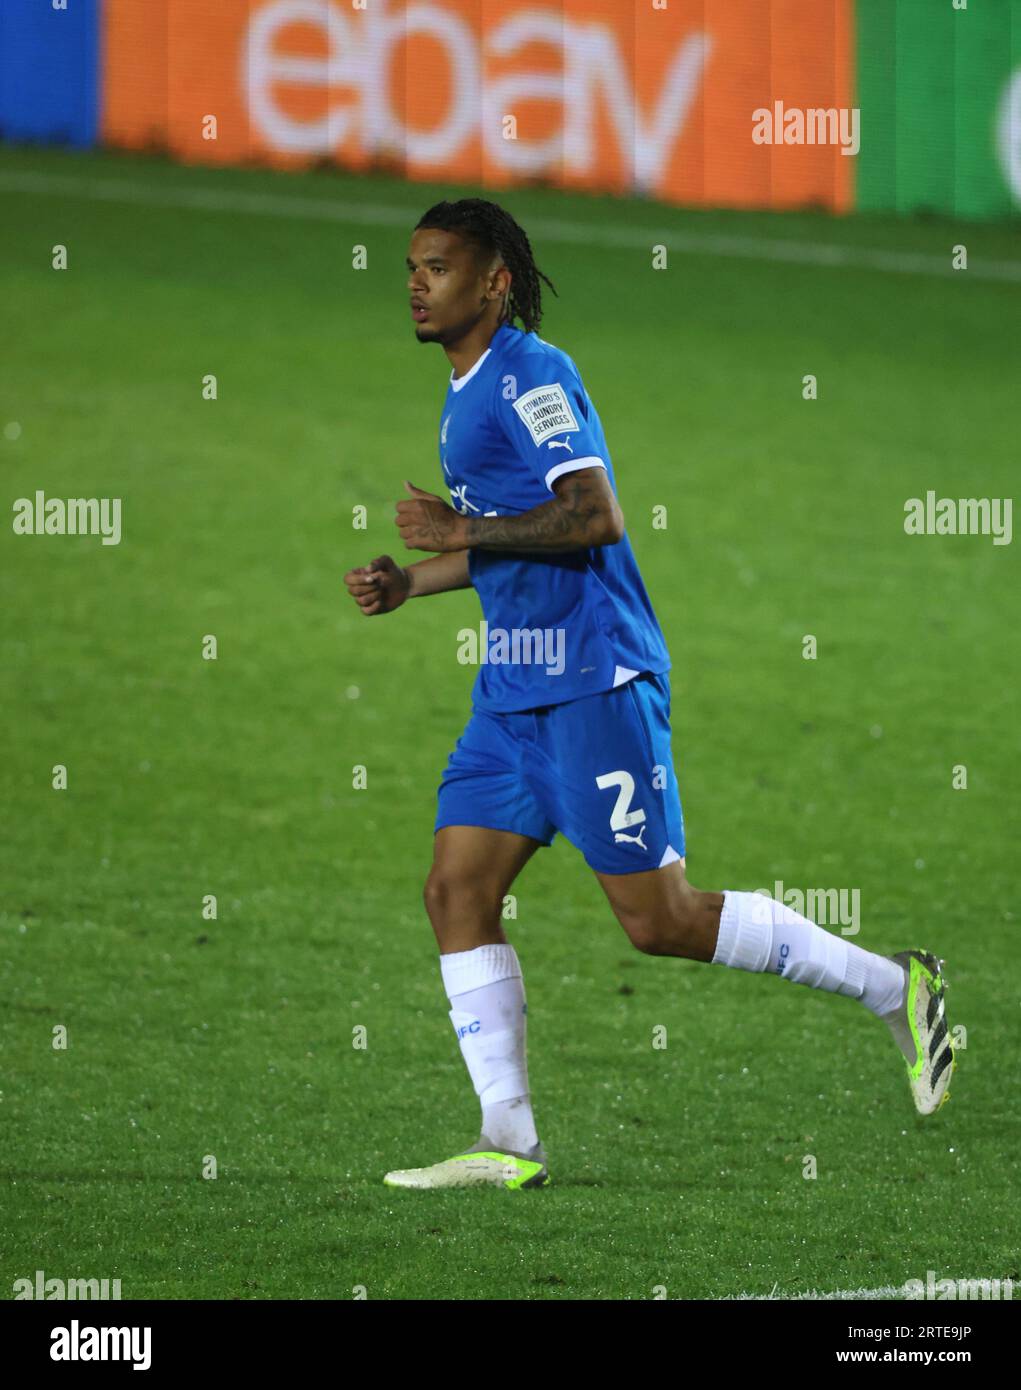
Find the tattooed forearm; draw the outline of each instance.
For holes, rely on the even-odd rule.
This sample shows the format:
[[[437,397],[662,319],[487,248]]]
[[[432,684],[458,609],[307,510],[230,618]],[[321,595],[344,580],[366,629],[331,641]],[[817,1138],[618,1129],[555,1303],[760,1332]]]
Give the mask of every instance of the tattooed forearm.
[[[557,485],[555,499],[518,516],[497,517],[473,516],[468,519],[466,532],[468,548],[502,550],[506,549],[568,551],[616,543],[624,533],[624,521],[604,468],[590,468],[565,475]]]

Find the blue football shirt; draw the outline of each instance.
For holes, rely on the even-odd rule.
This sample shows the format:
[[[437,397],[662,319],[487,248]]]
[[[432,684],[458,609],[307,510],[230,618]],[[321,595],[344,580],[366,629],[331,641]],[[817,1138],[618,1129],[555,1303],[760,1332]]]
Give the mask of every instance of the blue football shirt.
[[[476,652],[480,665],[472,696],[474,707],[493,712],[512,712],[565,702],[613,688],[642,672],[664,673],[671,666],[666,646],[626,534],[619,543],[566,553],[470,550],[469,573],[484,612]],[[556,480],[572,470],[603,466],[616,492],[613,471],[600,420],[570,356],[533,334],[504,323],[497,329],[486,352],[461,379],[451,376],[441,419],[440,460],[453,507],[466,515],[520,515],[551,499]]]

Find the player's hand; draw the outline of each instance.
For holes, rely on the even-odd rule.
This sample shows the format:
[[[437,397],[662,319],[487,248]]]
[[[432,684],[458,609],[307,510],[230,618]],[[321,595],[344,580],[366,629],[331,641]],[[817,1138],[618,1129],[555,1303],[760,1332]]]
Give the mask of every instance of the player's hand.
[[[367,616],[391,612],[402,604],[408,597],[411,581],[408,571],[396,564],[390,556],[384,555],[373,560],[367,565],[352,570],[343,577],[355,601]]]
[[[397,501],[395,522],[406,548],[438,552],[461,550],[467,548],[466,531],[467,518],[436,496],[420,489],[406,480],[405,485],[411,500]]]

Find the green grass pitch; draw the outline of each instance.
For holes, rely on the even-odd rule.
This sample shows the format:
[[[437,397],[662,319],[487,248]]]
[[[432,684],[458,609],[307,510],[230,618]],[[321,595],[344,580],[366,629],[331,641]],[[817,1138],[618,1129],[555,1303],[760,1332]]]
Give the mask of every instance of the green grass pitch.
[[[856,1003],[767,978],[634,952],[577,852],[560,839],[525,870],[507,932],[525,968],[532,1094],[554,1181],[543,1193],[389,1191],[383,1172],[443,1158],[478,1135],[478,1106],[448,1022],[434,939],[421,902],[439,773],[467,718],[473,669],[458,665],[456,632],[480,617],[471,591],[434,598],[367,622],[345,594],[343,571],[399,544],[391,519],[403,478],[441,492],[436,433],[449,365],[441,349],[415,343],[402,265],[413,221],[446,189],[319,172],[298,177],[19,149],[0,156],[0,178],[124,180],[129,197],[85,197],[70,184],[5,193],[0,262],[5,321],[0,392],[4,497],[121,497],[123,540],[3,535],[5,717],[0,1136],[0,1298],[23,1276],[121,1278],[124,1298],[400,1298],[651,1299],[886,1288],[916,1277],[1016,1277],[1018,971],[1018,548],[984,536],[906,537],[903,505],[910,496],[1012,497],[1016,478],[1019,283],[679,252],[658,272],[641,229],[945,255],[964,241],[972,268],[1016,254],[1009,230],[931,222],[694,212],[531,189],[502,199],[526,227],[568,220],[581,230],[571,243],[531,232],[539,263],[556,284],[540,333],[574,356],[606,429],[631,538],[673,655],[674,747],[686,817],[689,877],[700,888],[835,887],[861,890],[861,945],[885,952],[922,944],[947,958],[949,1022],[968,1028],[948,1106],[928,1121],[915,1115],[899,1055],[885,1029]],[[364,220],[260,213],[239,194],[358,206]],[[818,377],[818,400],[802,400],[804,375]],[[56,244],[68,246],[68,269],[50,268]]]

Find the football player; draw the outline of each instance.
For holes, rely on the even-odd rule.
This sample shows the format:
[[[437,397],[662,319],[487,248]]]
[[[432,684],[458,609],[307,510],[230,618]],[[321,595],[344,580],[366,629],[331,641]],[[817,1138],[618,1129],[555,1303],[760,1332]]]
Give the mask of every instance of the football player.
[[[409,310],[417,341],[440,345],[452,365],[438,432],[440,465],[448,500],[406,482],[407,497],[397,503],[396,524],[405,549],[434,554],[407,567],[385,554],[344,576],[353,599],[368,617],[391,613],[408,600],[473,586],[484,613],[471,715],[442,775],[425,903],[437,940],[451,1021],[483,1112],[478,1142],[430,1166],[391,1171],[385,1182],[415,1189],[490,1183],[526,1190],[549,1182],[547,1157],[535,1125],[526,1066],[526,1002],[520,963],[500,924],[504,897],[531,856],[560,832],[581,851],[631,942],[638,950],[766,974],[855,999],[887,1024],[904,1057],[916,1109],[931,1114],[945,1099],[955,1057],[945,1015],[942,961],[922,949],[885,956],[864,949],[760,893],[699,891],[686,880],[682,808],[671,754],[669,654],[627,536],[603,426],[571,356],[539,337],[542,275],[524,231],[500,205],[474,198],[432,206],[415,227],[407,255]]]

